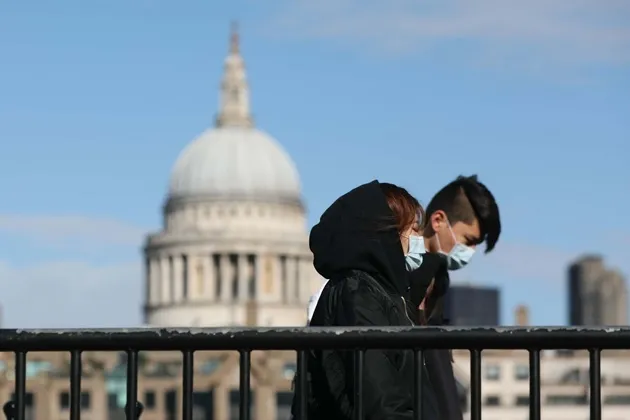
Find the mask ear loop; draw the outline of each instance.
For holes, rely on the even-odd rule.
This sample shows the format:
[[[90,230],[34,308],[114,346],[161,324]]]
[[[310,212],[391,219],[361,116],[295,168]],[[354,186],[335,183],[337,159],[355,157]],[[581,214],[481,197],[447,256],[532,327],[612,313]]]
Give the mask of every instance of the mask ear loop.
[[[454,246],[459,243],[453,230],[449,220],[447,218],[447,225],[454,241]]]
[[[419,232],[423,231],[424,225],[423,215],[423,211],[420,209],[418,209],[417,214],[417,220],[418,218],[417,227]]]
[[[438,252],[443,253],[445,252],[442,249],[441,244],[439,238],[439,236],[437,232],[435,232],[434,235],[435,236],[438,247]]]

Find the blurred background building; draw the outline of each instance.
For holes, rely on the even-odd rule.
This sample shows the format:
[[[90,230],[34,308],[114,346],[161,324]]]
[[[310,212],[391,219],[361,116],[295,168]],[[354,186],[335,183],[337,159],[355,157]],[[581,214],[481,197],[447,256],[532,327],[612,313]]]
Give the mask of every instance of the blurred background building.
[[[482,355],[482,412],[484,420],[529,419],[529,353],[521,350],[483,350]],[[549,420],[572,420],[589,418],[589,355],[586,351],[573,353],[566,356],[563,352],[543,351],[541,355],[541,418]],[[628,418],[630,411],[630,351],[604,351],[602,355],[601,368],[602,388],[601,386],[602,419],[621,420]],[[470,355],[468,351],[454,351],[454,369],[459,380],[466,392],[465,396],[470,397]],[[468,409],[465,418],[471,418]]]
[[[569,324],[577,326],[594,326],[627,325],[628,317],[628,299],[626,283],[620,272],[606,268],[602,257],[589,255],[581,258],[571,264],[568,270],[569,306]]]
[[[500,317],[500,292],[497,288],[474,285],[458,285],[452,285],[444,299],[444,304],[445,318],[449,319],[449,324],[455,326],[497,326],[501,324]]]

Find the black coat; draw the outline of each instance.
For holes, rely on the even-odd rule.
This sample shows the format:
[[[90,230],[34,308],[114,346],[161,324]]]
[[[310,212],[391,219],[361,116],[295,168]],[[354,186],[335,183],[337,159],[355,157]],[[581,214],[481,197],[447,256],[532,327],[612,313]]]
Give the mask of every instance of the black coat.
[[[449,289],[450,281],[444,258],[437,254],[425,254],[420,268],[410,273],[412,312],[413,320],[423,320],[429,325],[437,326],[448,324],[448,320],[443,318],[443,300]],[[439,350],[435,349],[424,351],[425,361],[431,383],[435,391],[442,420],[462,420],[463,417],[453,370],[451,352],[447,350]],[[417,309],[424,298],[428,287],[432,280],[434,281],[433,291],[425,303],[426,313],[421,313]]]
[[[322,216],[320,221],[311,232],[310,245],[314,255],[314,265],[318,272],[329,281],[322,292],[311,321],[310,326],[397,326],[414,325],[407,309],[410,304],[410,279],[405,267],[403,250],[393,222],[393,216],[377,181],[359,187],[338,199]],[[367,350],[364,357],[363,384],[363,411],[367,420],[413,419],[413,405],[414,369],[412,352],[404,350]],[[354,365],[352,352],[333,350],[318,351],[312,350],[307,357],[309,391],[308,392],[308,419],[351,420],[353,412],[353,381]],[[444,420],[439,411],[438,399],[427,368],[423,366],[423,420]],[[299,420],[296,402],[294,398],[293,411],[294,419]]]

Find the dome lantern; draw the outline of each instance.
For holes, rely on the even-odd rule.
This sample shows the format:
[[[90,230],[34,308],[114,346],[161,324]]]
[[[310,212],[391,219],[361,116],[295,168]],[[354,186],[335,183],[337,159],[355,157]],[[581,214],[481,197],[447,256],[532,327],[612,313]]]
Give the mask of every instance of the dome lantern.
[[[254,123],[250,113],[249,92],[244,61],[240,53],[240,42],[236,23],[233,23],[230,41],[230,46],[229,55],[226,57],[224,65],[224,73],[221,85],[220,95],[219,112],[215,122],[217,127],[233,126],[244,127],[253,127]]]

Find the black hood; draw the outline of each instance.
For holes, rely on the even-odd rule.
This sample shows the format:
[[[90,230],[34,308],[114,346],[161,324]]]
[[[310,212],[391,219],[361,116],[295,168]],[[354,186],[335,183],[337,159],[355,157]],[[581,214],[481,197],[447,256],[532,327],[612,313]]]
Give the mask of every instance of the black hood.
[[[319,274],[328,279],[333,279],[338,275],[351,270],[359,270],[370,274],[378,280],[384,288],[390,292],[404,295],[408,293],[408,274],[405,267],[404,256],[393,213],[390,208],[377,180],[358,187],[337,199],[322,215],[319,223],[312,228],[310,235],[310,248],[314,255],[314,265]]]

